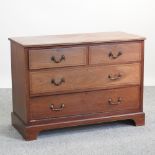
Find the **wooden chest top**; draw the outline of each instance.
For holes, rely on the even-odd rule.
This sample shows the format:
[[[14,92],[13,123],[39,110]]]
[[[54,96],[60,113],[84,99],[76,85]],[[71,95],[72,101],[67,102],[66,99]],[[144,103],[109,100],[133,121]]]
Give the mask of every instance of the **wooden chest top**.
[[[9,38],[10,40],[15,42],[25,47],[32,47],[44,46],[48,46],[67,45],[82,44],[99,43],[110,42],[129,41],[143,40],[146,38],[139,36],[122,32],[99,32],[97,33],[92,33],[76,34],[58,35],[37,36],[29,37],[17,37]]]

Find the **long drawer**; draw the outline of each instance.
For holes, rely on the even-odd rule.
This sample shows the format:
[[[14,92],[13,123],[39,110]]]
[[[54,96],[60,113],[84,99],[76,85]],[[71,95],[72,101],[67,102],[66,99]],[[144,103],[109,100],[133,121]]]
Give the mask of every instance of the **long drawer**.
[[[54,94],[58,93],[67,92],[73,92],[85,90],[93,90],[118,86],[127,85],[131,85],[140,84],[140,64],[138,63],[133,63],[135,64],[112,65],[108,66],[88,67],[74,68],[59,69],[44,71],[38,71],[30,72],[30,95],[34,96],[38,94],[50,93],[54,93]]]
[[[72,66],[85,65],[86,63],[86,61],[87,47],[83,46],[76,46],[74,47],[57,48],[41,49],[33,49],[29,50],[29,68],[32,69],[37,69],[50,68],[61,67],[68,66]]]
[[[88,92],[77,93],[62,95],[58,95],[42,97],[36,97],[31,99],[30,102],[30,112],[31,120],[46,119],[56,117],[62,117],[72,115],[82,115],[92,113],[96,113],[100,112],[107,113],[117,112],[116,111],[121,112],[127,110],[138,110],[139,108],[140,87],[138,86],[132,86],[134,87],[123,88],[108,90],[103,90]]]
[[[141,61],[141,49],[142,51],[141,43],[137,42],[128,42],[126,43],[111,43],[100,45],[94,45],[89,47],[89,63],[92,64],[110,64],[125,63],[139,61]]]

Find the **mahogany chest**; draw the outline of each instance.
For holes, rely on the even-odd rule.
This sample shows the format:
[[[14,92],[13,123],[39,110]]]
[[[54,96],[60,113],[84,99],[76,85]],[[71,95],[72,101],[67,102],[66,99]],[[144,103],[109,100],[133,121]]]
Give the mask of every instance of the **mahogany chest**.
[[[74,34],[66,35],[59,35],[32,37],[22,37],[10,38],[11,44],[12,85],[13,106],[12,119],[12,124],[23,136],[27,140],[31,140],[36,139],[39,132],[45,130],[90,124],[121,120],[133,120],[136,125],[144,125],[143,98],[143,87],[144,53],[144,37],[120,32],[107,32],[103,33]]]

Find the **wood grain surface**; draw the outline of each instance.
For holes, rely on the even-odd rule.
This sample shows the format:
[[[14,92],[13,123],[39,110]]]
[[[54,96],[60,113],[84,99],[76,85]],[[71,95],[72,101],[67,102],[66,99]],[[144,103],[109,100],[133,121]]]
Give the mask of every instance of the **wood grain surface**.
[[[92,89],[97,89],[106,88],[114,86],[116,87],[124,85],[131,85],[140,84],[140,65],[139,63],[135,63],[133,64],[113,65],[107,66],[89,67],[71,68],[67,68],[44,71],[38,71],[30,72],[30,91],[31,95],[44,94],[51,92],[49,93],[75,92],[78,90],[82,91]],[[56,83],[61,83],[59,86],[56,85],[50,82],[54,79]],[[115,78],[116,76],[116,80],[109,79],[109,75],[111,78]],[[121,77],[117,79],[117,75],[118,76],[121,75]],[[64,82],[61,82],[61,79],[64,79]]]
[[[127,110],[132,109],[139,109],[140,105],[139,106],[140,88],[137,86],[133,87],[121,88],[119,89],[105,90],[78,93],[62,95],[39,97],[34,98],[30,100],[30,106],[31,120],[48,119],[52,117],[58,117],[74,115],[82,115],[80,114],[86,115],[90,113],[104,112],[105,113],[110,112]],[[53,107],[58,109],[61,108],[62,103],[63,105],[64,103],[64,108],[60,109],[62,110],[55,111],[51,108],[51,104],[55,106]]]
[[[98,33],[93,33],[75,34],[55,35],[41,36],[23,37],[16,37],[10,38],[10,40],[19,44],[20,44],[25,47],[35,47],[48,46],[65,45],[86,44],[95,43],[112,42],[127,41],[144,40],[145,38],[141,36],[130,34],[123,32],[96,32]]]
[[[29,68],[32,69],[40,69],[47,68],[60,67],[71,66],[86,65],[87,49],[87,47],[85,46],[79,46],[77,47],[59,48],[41,49],[33,49],[29,50]]]
[[[89,64],[109,64],[126,63],[140,61],[141,59],[141,43],[139,42],[130,42],[126,43],[112,43],[101,45],[94,45],[89,47]]]

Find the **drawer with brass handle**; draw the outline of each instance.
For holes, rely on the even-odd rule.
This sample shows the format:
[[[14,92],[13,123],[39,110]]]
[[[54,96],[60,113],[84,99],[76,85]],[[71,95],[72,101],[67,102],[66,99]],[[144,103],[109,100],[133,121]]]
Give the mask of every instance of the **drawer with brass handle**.
[[[108,78],[111,80],[117,80],[121,78],[122,76],[122,74],[118,73],[119,74],[109,75],[108,74]]]
[[[53,56],[51,57],[51,61],[53,61],[55,63],[60,63],[64,60],[65,62],[65,56],[63,55],[62,54],[58,60],[55,56]]]
[[[121,63],[136,62],[141,61],[141,43],[137,42],[130,42],[126,43],[115,43],[100,45],[94,45],[89,47],[89,53],[90,51],[89,59],[89,63],[92,64],[114,64]]]
[[[58,108],[55,107],[54,104],[51,104],[50,107],[52,110],[53,111],[60,111],[64,109],[65,105],[64,104],[60,104],[62,105]]]
[[[60,79],[52,79],[51,82],[53,84],[56,86],[59,86],[66,81],[64,80],[66,79],[62,78]]]
[[[110,98],[108,99],[108,103],[112,105],[116,105],[121,104],[122,100],[122,99],[123,98],[119,97],[118,96],[117,101],[114,102],[112,98]]]
[[[48,119],[54,117],[62,117],[72,115],[77,115],[93,113],[97,113],[102,112],[106,114],[106,113],[118,111],[129,110],[135,110],[139,108],[139,89],[141,89],[137,86],[132,87],[124,88],[109,90],[104,90],[89,92],[78,93],[62,95],[42,97],[36,98],[30,100],[30,107],[31,119],[33,120],[44,119]]]
[[[35,69],[52,68],[59,67],[70,66],[85,65],[86,63],[86,56],[87,48],[84,46],[76,46],[78,47],[74,47],[58,48],[40,49],[33,49],[29,50],[29,68],[31,69]]]
[[[116,53],[118,54],[115,55],[111,52],[109,52],[109,58],[114,59],[116,59],[122,55],[122,52],[120,51]]]
[[[31,96],[34,96],[38,94],[54,93],[71,92],[76,92],[80,90],[89,90],[93,89],[95,90],[103,88],[112,87],[116,87],[124,85],[131,85],[140,84],[140,69],[141,65],[138,63],[133,63],[135,64],[117,65],[104,66],[92,67],[87,67],[72,69],[73,68],[45,71],[38,71],[30,72],[30,88]]]

